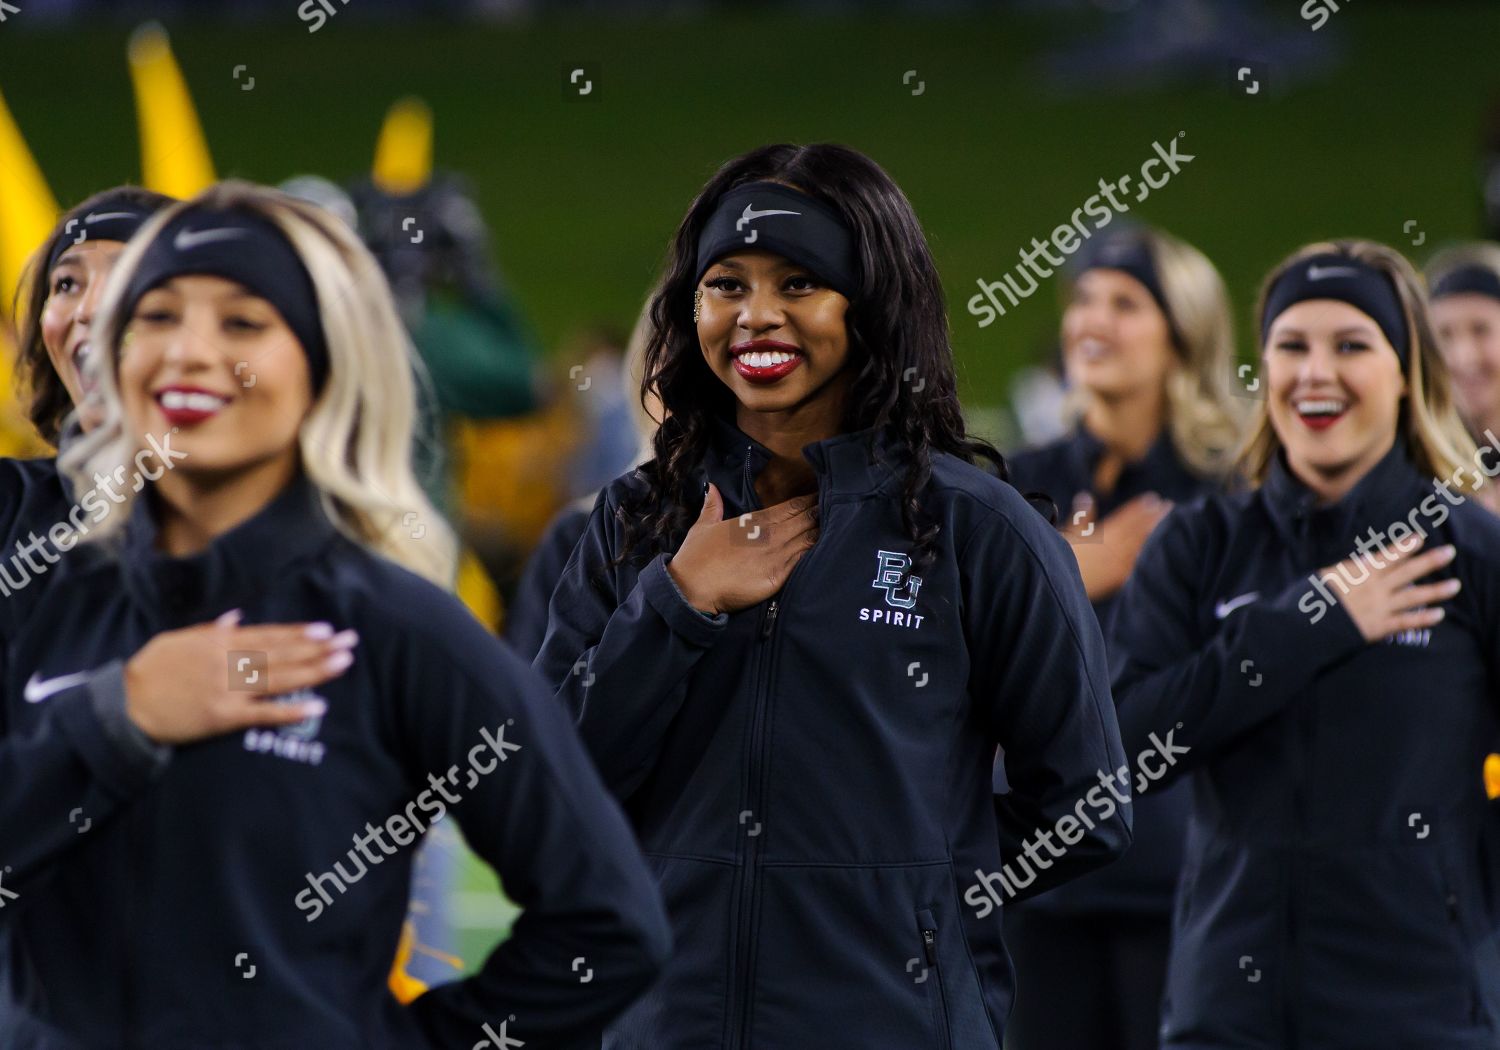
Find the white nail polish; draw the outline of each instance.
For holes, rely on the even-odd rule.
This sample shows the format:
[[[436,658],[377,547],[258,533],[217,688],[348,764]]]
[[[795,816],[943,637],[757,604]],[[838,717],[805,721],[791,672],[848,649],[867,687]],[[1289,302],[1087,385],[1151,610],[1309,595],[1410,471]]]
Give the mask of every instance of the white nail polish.
[[[328,658],[325,665],[330,672],[338,672],[347,669],[353,662],[353,654],[345,649],[335,653]]]
[[[352,628],[331,636],[329,644],[335,648],[348,649],[354,647],[358,641],[358,634]]]
[[[334,634],[332,625],[326,622],[317,622],[308,625],[305,630],[305,636],[310,639],[318,640],[331,638]]]

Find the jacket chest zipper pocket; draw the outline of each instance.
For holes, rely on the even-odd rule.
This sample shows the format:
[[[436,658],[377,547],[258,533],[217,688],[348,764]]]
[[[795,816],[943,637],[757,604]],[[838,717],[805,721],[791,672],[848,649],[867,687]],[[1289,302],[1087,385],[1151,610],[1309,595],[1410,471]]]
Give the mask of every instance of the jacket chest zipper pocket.
[[[951,1050],[952,1046],[948,1010],[944,993],[942,974],[938,959],[937,940],[937,924],[931,909],[918,909],[917,914],[918,926],[922,942],[922,956],[926,969],[925,981],[933,1018],[933,1024],[938,1036],[937,1046],[942,1050]]]

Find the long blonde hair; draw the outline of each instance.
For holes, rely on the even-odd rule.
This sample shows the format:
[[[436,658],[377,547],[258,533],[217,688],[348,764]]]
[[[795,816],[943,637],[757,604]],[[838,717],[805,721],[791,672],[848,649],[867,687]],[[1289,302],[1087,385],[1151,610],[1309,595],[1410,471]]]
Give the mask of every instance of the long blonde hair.
[[[1231,306],[1225,286],[1213,263],[1200,250],[1158,229],[1137,226],[1130,232],[1143,240],[1158,276],[1178,367],[1168,375],[1165,391],[1165,427],[1180,459],[1203,477],[1221,478],[1229,473],[1241,438],[1244,412],[1231,392],[1230,379],[1235,356]],[[1083,394],[1069,396],[1069,408],[1077,414],[1083,409]]]
[[[1451,395],[1447,370],[1442,361],[1431,324],[1426,291],[1414,268],[1400,253],[1385,245],[1365,240],[1351,239],[1309,244],[1292,253],[1269,273],[1261,285],[1256,307],[1257,331],[1270,289],[1286,271],[1308,257],[1323,254],[1341,255],[1378,269],[1390,277],[1398,295],[1412,352],[1408,354],[1405,377],[1409,388],[1401,408],[1398,430],[1410,458],[1423,472],[1434,478],[1453,477],[1472,461],[1477,449],[1460,419]],[[1263,401],[1258,409],[1250,435],[1237,461],[1246,479],[1259,485],[1281,446]],[[1478,474],[1473,479],[1454,484],[1472,491],[1478,489]]]
[[[193,199],[162,210],[131,240],[110,275],[95,321],[99,360],[97,394],[102,402],[103,422],[67,449],[59,463],[80,491],[87,491],[96,475],[110,475],[135,455],[139,445],[126,425],[118,385],[119,346],[129,320],[124,295],[148,246],[166,225],[190,207],[246,211],[270,221],[284,234],[312,278],[329,357],[328,379],[299,429],[302,469],[319,493],[325,512],[344,535],[446,588],[451,587],[456,563],[456,544],[452,531],[428,500],[411,470],[411,447],[415,417],[413,370],[421,367],[397,313],[383,272],[356,235],[327,212],[276,190],[233,180],[213,185]],[[89,540],[107,539],[124,525],[134,494],[127,490],[124,501],[82,538]]]

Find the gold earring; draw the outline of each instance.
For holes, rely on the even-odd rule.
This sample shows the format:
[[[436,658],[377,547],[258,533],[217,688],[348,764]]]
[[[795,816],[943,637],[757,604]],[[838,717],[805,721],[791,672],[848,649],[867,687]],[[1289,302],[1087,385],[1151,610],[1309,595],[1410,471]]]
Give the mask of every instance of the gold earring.
[[[694,291],[694,297],[693,320],[695,324],[699,322],[701,310],[701,305],[703,293],[701,288]]]

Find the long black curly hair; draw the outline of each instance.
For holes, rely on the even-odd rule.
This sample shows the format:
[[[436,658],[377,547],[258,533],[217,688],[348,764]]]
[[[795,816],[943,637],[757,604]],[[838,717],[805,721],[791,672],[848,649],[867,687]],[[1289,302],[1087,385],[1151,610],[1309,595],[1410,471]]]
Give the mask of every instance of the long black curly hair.
[[[1000,479],[1008,477],[1002,456],[990,443],[967,436],[960,409],[943,292],[924,233],[906,196],[881,167],[857,150],[834,144],[776,144],[759,148],[726,162],[698,193],[675,234],[665,275],[649,306],[652,333],[645,352],[641,398],[658,397],[669,421],[653,437],[654,459],[640,469],[647,487],[623,499],[618,513],[625,537],[619,561],[674,549],[698,515],[702,494],[695,475],[709,447],[712,413],[734,419],[734,396],[704,361],[692,315],[698,239],[721,197],[738,184],[773,180],[790,185],[833,208],[853,232],[861,277],[846,314],[852,379],[840,429],[842,434],[891,425],[908,452],[901,515],[912,548],[909,574],[919,574],[934,557],[939,526],[922,512],[920,494],[930,478],[933,451],[950,453],[969,462],[987,458]]]

